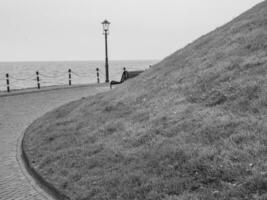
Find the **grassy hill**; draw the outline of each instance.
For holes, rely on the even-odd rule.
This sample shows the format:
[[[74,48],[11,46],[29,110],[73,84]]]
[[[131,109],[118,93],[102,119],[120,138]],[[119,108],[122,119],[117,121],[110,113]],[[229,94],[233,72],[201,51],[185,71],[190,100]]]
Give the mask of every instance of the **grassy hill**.
[[[260,200],[267,199],[267,1],[264,1],[227,24],[204,36],[168,57],[135,79],[131,80],[109,92],[80,100],[61,107],[37,120],[27,129],[23,142],[23,146],[33,168],[58,190],[72,199],[79,200],[91,199],[100,200],[108,199],[129,200],[161,200],[255,199]]]

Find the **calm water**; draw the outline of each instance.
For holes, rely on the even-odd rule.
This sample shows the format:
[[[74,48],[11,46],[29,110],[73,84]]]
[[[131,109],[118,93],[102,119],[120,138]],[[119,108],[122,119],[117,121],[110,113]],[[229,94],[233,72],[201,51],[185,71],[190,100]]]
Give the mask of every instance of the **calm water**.
[[[105,82],[105,74],[104,65],[103,61],[82,61],[78,62],[73,62],[0,62],[0,91],[6,90],[6,73],[8,73],[10,77],[10,89],[19,89],[36,87],[36,71],[39,71],[40,77],[40,82],[41,86],[64,85],[68,84],[68,69],[72,69],[72,84],[81,84],[96,83],[96,68],[100,68],[100,82]],[[109,66],[110,80],[119,80],[122,73],[123,67],[125,67],[129,70],[141,70],[149,68],[149,64],[150,65],[157,63],[157,61],[151,60],[145,60],[141,61],[110,61]]]

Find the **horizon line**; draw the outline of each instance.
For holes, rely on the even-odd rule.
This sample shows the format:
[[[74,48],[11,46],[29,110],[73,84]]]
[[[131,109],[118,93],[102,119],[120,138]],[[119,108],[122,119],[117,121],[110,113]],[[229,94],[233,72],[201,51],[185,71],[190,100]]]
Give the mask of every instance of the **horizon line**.
[[[0,61],[0,63],[7,63],[24,62],[90,62],[94,61],[99,62],[103,62],[104,64],[105,60],[101,60],[95,59],[97,60],[20,60],[10,61],[12,60],[8,61]],[[109,62],[120,61],[159,61],[163,59],[112,59],[110,60],[109,61]]]

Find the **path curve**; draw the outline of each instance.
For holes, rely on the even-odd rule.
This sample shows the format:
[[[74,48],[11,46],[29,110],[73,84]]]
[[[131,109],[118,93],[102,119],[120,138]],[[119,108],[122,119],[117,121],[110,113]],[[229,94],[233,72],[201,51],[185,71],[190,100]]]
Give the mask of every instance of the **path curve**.
[[[48,194],[44,192],[28,174],[20,160],[20,155],[17,155],[17,147],[20,147],[21,138],[24,131],[34,120],[49,111],[59,106],[71,101],[80,99],[80,98],[108,90],[107,87],[88,86],[86,87],[63,89],[54,90],[35,93],[27,93],[22,95],[8,96],[0,97],[0,200],[48,200],[52,199]]]

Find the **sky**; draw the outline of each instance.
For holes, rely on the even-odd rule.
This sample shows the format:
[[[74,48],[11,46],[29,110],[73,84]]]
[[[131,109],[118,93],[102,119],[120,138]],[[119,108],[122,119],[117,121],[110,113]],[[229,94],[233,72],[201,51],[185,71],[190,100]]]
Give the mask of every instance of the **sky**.
[[[105,56],[104,36],[101,23],[104,19],[108,19],[111,23],[110,28],[110,33],[108,37],[109,60],[126,60],[147,59],[160,60],[201,36],[228,22],[256,4],[263,0],[225,0],[221,1],[217,0],[0,0],[0,61],[31,61],[84,60],[103,60]]]

